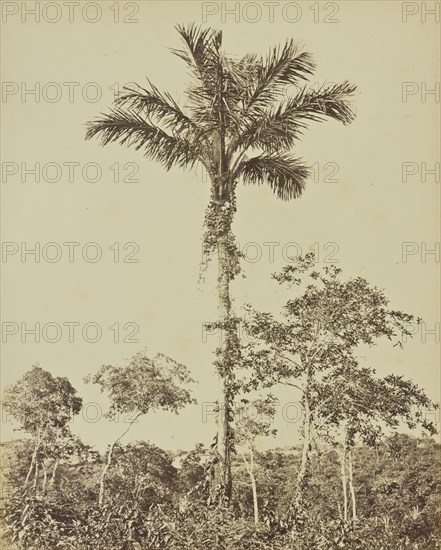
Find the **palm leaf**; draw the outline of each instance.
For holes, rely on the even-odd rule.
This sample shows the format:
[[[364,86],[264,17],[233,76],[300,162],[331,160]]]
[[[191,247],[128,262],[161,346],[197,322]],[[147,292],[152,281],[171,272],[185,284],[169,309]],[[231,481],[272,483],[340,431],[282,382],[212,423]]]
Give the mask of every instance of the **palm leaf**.
[[[285,155],[260,155],[244,161],[239,164],[235,177],[241,176],[245,184],[259,184],[268,183],[271,187],[277,196],[283,200],[288,200],[299,197],[302,193],[305,186],[306,180],[309,175],[309,169],[298,159]]]
[[[279,106],[271,112],[255,119],[242,133],[235,144],[236,148],[260,147],[266,151],[278,151],[287,149],[292,147],[297,139],[301,136],[309,121],[322,121],[326,118],[332,118],[348,125],[356,116],[350,102],[350,98],[356,89],[355,85],[345,82],[330,86],[323,86],[317,91],[304,88],[298,94]]]
[[[139,90],[124,88],[126,93],[122,93],[117,99],[115,103],[119,109],[126,108],[138,114],[144,113],[148,117],[154,116],[158,122],[178,133],[183,132],[187,133],[195,132],[196,128],[189,117],[184,113],[170,94],[166,93],[161,93],[154,85],[149,82],[150,90],[145,89],[139,86]]]
[[[189,67],[195,80],[186,90],[186,94],[189,99],[188,107],[192,113],[193,121],[204,128],[204,132],[209,133],[213,131],[219,119],[220,102],[218,101],[222,68],[220,49],[222,41],[222,33],[209,28],[203,29],[193,23],[187,26],[179,25],[176,28],[184,42],[185,49],[171,49],[172,53],[184,60]]]
[[[207,69],[214,67],[218,61],[220,47],[222,43],[222,32],[210,28],[204,29],[194,24],[186,26],[177,24],[176,29],[182,38],[186,47],[184,50],[180,49],[172,49],[171,51],[186,62],[189,67],[194,71],[199,78],[203,80],[206,76]]]
[[[298,94],[287,102],[285,110],[282,116],[288,117],[292,116],[305,119],[319,121],[323,121],[325,117],[332,118],[345,124],[351,123],[355,119],[355,114],[349,99],[356,92],[356,86],[346,81],[342,83],[333,85],[324,85],[317,91],[305,88]]]
[[[99,135],[103,146],[113,142],[118,142],[123,145],[132,146],[137,150],[143,149],[146,156],[163,164],[168,171],[174,165],[182,167],[188,166],[192,167],[196,161],[201,160],[197,145],[193,144],[185,139],[170,135],[157,126],[143,120],[139,115],[119,109],[115,109],[108,114],[103,114],[103,118],[87,123],[86,140]]]
[[[254,88],[250,96],[246,109],[253,107],[266,107],[274,101],[275,97],[281,94],[287,85],[296,83],[300,80],[304,80],[314,73],[315,65],[310,54],[306,52],[301,52],[299,47],[293,40],[289,40],[282,48],[276,47],[270,52],[266,59],[260,59],[260,69],[255,77]]]

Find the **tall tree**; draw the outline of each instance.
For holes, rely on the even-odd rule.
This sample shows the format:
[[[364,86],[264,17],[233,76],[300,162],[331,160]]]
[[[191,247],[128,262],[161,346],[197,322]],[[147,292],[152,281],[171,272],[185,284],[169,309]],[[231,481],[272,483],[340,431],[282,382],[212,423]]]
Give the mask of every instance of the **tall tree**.
[[[192,24],[177,27],[185,48],[172,50],[190,69],[192,80],[186,91],[186,105],[181,108],[173,98],[150,83],[147,88],[127,89],[116,101],[115,107],[107,114],[88,124],[86,139],[99,135],[103,146],[114,141],[141,150],[145,156],[163,164],[167,170],[174,166],[190,168],[199,162],[208,173],[211,185],[211,199],[206,212],[204,243],[204,254],[216,252],[218,264],[218,300],[219,318],[224,336],[219,343],[215,365],[219,378],[219,407],[217,437],[217,462],[214,489],[228,501],[231,494],[231,429],[234,380],[233,369],[237,360],[234,319],[231,306],[230,283],[239,270],[239,252],[231,230],[236,207],[235,192],[239,179],[248,184],[269,184],[279,199],[288,200],[301,196],[309,173],[307,166],[290,152],[310,122],[332,118],[345,124],[353,120],[354,114],[349,101],[356,87],[347,82],[308,89],[303,83],[314,73],[315,65],[310,54],[301,50],[292,39],[263,57],[250,53],[238,59],[222,51],[222,32],[211,29],[202,29]],[[288,98],[284,92],[294,84],[299,92]]]

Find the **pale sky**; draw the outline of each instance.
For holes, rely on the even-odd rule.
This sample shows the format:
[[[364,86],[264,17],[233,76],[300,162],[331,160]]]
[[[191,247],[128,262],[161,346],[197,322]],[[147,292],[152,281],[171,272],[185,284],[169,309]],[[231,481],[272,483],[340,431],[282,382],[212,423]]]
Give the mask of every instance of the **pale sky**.
[[[96,403],[105,411],[106,402],[95,388],[84,385],[82,378],[106,363],[120,364],[143,348],[163,352],[188,366],[198,383],[193,391],[200,404],[187,408],[178,416],[160,413],[142,419],[125,440],[146,439],[163,448],[190,448],[198,441],[209,443],[216,430],[211,416],[204,423],[201,404],[216,399],[216,381],[211,363],[217,338],[202,338],[202,323],[216,319],[215,272],[210,267],[205,285],[198,285],[202,224],[210,189],[201,171],[165,170],[139,153],[114,144],[101,148],[97,140],[84,141],[85,123],[109,108],[116,89],[131,81],[144,85],[148,79],[180,100],[188,78],[184,64],[168,50],[180,44],[174,25],[194,21],[223,29],[226,53],[265,52],[285,39],[294,38],[313,54],[319,68],[311,83],[350,80],[360,87],[354,101],[359,116],[348,128],[333,121],[312,126],[294,152],[316,168],[302,198],[285,204],[264,187],[239,187],[235,231],[250,260],[260,251],[260,261],[243,263],[246,276],[232,285],[235,311],[247,301],[264,310],[277,312],[288,297],[269,276],[283,266],[295,242],[305,254],[312,245],[323,259],[335,259],[347,277],[359,275],[386,291],[393,307],[424,318],[426,331],[437,329],[437,334],[420,333],[402,350],[384,343],[362,352],[365,361],[382,375],[399,372],[423,386],[434,401],[440,401],[439,340],[439,174],[429,173],[439,161],[439,27],[434,16],[423,12],[422,2],[377,1],[331,1],[327,11],[313,2],[274,2],[273,22],[264,3],[241,3],[235,17],[221,12],[234,7],[234,2],[120,2],[118,14],[113,2],[100,1],[101,14],[94,24],[95,11],[69,13],[61,2],[59,15],[37,2],[41,22],[23,13],[20,3],[4,2],[2,33],[2,239],[4,245],[2,329],[12,331],[2,349],[2,387],[16,381],[36,362],[53,374],[68,377],[88,405],[72,428],[86,441],[101,450],[126,427],[96,418]],[[295,444],[298,424],[283,420],[282,407],[300,396],[283,391],[276,421],[279,433],[273,444]],[[97,343],[85,342],[80,333],[86,323],[99,323],[103,335]],[[122,259],[135,249],[125,243],[137,243],[139,263],[114,262],[117,251]],[[40,322],[40,343],[30,334],[24,343],[21,323],[27,329]],[[22,263],[20,253],[40,242],[40,262],[29,254]],[[122,343],[132,328],[125,323],[139,325],[138,343]],[[54,335],[47,323],[58,323],[62,330],[59,342],[48,342]],[[3,440],[19,436],[3,418]],[[65,323],[80,323],[71,344]],[[66,242],[77,242],[71,263]],[[82,258],[93,258],[97,248],[103,255],[95,264]],[[28,172],[38,162],[40,181]],[[268,242],[278,243],[271,262]],[[59,262],[46,261],[61,251]],[[94,164],[102,173],[95,183]],[[117,324],[120,328],[119,343],[114,342]],[[70,182],[69,166],[76,172]],[[139,22],[123,23],[125,17]]]

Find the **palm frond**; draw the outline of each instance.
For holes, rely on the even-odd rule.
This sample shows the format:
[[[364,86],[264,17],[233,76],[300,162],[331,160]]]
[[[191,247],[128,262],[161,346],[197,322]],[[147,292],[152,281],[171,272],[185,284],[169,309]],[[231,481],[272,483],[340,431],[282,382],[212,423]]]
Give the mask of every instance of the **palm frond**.
[[[288,200],[299,197],[303,191],[310,172],[308,168],[298,159],[285,155],[261,155],[242,161],[238,167],[236,177],[242,177],[244,184],[255,184],[260,185],[267,182],[271,187],[276,195],[283,200]]]
[[[116,106],[121,109],[125,108],[132,111],[137,114],[145,113],[147,117],[155,117],[158,122],[176,132],[195,132],[196,128],[189,117],[184,113],[171,95],[167,93],[161,93],[153,84],[149,82],[150,90],[138,86],[139,90],[135,90],[128,88],[124,88],[124,92],[115,101]]]
[[[292,114],[298,118],[302,118],[317,121],[323,121],[325,117],[332,118],[344,124],[349,124],[355,119],[355,113],[350,101],[350,97],[356,92],[356,86],[346,81],[333,85],[324,85],[317,91],[305,88],[298,94],[287,102],[285,111],[287,116]]]
[[[195,81],[186,89],[186,94],[189,99],[188,107],[196,124],[205,126],[208,133],[212,131],[219,119],[219,91],[221,86],[222,72],[222,67],[220,49],[222,42],[222,33],[211,28],[203,29],[193,23],[187,26],[179,25],[176,28],[184,43],[184,49],[171,49],[172,53],[183,59],[191,70]]]
[[[96,136],[100,136],[102,146],[112,142],[117,142],[123,145],[132,146],[137,150],[143,149],[144,155],[163,164],[168,171],[174,165],[182,167],[188,166],[192,167],[196,161],[201,160],[197,144],[193,144],[185,139],[170,135],[160,128],[142,119],[139,115],[119,109],[114,109],[108,114],[103,114],[103,118],[87,123],[86,139],[90,139]]]
[[[189,67],[193,70],[200,79],[204,79],[207,75],[207,70],[215,67],[219,58],[219,52],[222,42],[222,32],[210,28],[204,29],[194,24],[184,25],[177,25],[176,29],[184,41],[185,49],[172,49],[171,51],[186,62]]]
[[[287,149],[293,146],[295,141],[302,135],[309,121],[322,121],[326,118],[332,118],[347,125],[356,117],[350,101],[351,97],[356,90],[355,86],[346,81],[342,83],[330,86],[324,85],[318,91],[304,88],[295,96],[280,105],[271,112],[260,117],[255,118],[242,133],[235,144],[235,148],[259,147],[266,151],[278,151]]]
[[[287,85],[294,84],[301,80],[305,80],[314,73],[315,67],[312,57],[308,52],[301,52],[299,47],[293,40],[289,40],[282,48],[278,47],[273,48],[266,59],[261,59],[259,63],[260,67],[253,85],[253,89],[246,108],[255,107],[264,107],[273,102],[276,96],[283,92]]]

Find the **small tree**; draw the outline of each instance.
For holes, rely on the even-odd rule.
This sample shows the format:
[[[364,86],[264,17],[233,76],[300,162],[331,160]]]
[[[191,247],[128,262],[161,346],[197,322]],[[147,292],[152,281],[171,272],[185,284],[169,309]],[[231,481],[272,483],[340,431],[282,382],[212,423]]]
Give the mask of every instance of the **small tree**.
[[[235,440],[238,446],[245,465],[246,470],[249,475],[253,498],[254,523],[258,525],[259,519],[259,514],[255,468],[256,448],[255,444],[258,437],[276,435],[277,430],[271,428],[275,412],[276,399],[271,395],[265,398],[261,398],[250,401],[242,399],[239,405],[235,410],[236,422]]]
[[[343,520],[348,520],[348,504],[347,487],[349,488],[353,521],[357,520],[356,494],[354,486],[354,476],[352,455],[357,439],[369,446],[377,445],[387,429],[396,429],[402,422],[412,429],[419,424],[432,436],[436,431],[434,424],[425,418],[423,410],[434,410],[438,407],[431,402],[423,390],[411,381],[397,375],[389,375],[384,378],[377,378],[372,368],[339,368],[329,372],[317,388],[321,401],[325,406],[320,409],[320,416],[325,419],[326,432],[325,437],[332,445],[339,448],[342,479],[343,501]]]
[[[179,410],[187,404],[195,402],[192,398],[187,386],[193,382],[186,367],[161,353],[156,354],[153,358],[149,358],[145,352],[140,352],[132,358],[127,366],[121,367],[110,365],[102,366],[98,372],[92,377],[87,377],[86,382],[91,381],[99,385],[102,392],[106,392],[111,401],[111,406],[106,416],[111,419],[120,414],[130,415],[131,419],[127,427],[123,432],[110,446],[100,479],[99,504],[102,507],[104,500],[104,493],[105,479],[112,462],[114,448],[128,432],[139,417],[153,411],[162,410],[168,410],[177,414]]]
[[[211,451],[201,443],[196,443],[195,447],[189,451],[180,451],[176,458],[178,462],[179,477],[181,500],[181,507],[184,508],[188,505],[190,498],[194,501],[201,501],[205,492],[208,487],[210,462]]]
[[[79,413],[82,405],[82,399],[77,396],[76,391],[67,378],[54,376],[37,365],[35,365],[14,384],[5,390],[4,403],[5,410],[18,422],[20,429],[32,435],[34,442],[31,460],[25,481],[25,486],[28,486],[33,471],[34,473],[34,486],[36,486],[40,462],[39,455],[45,445],[60,446],[62,438],[69,438],[69,431],[68,424],[75,415]]]
[[[112,494],[118,495],[118,501],[123,505],[135,506],[146,513],[152,505],[164,502],[171,502],[176,495],[178,482],[177,471],[173,464],[173,457],[165,451],[153,445],[143,441],[136,441],[123,446],[115,446],[113,456],[113,468],[109,473],[107,485]]]

